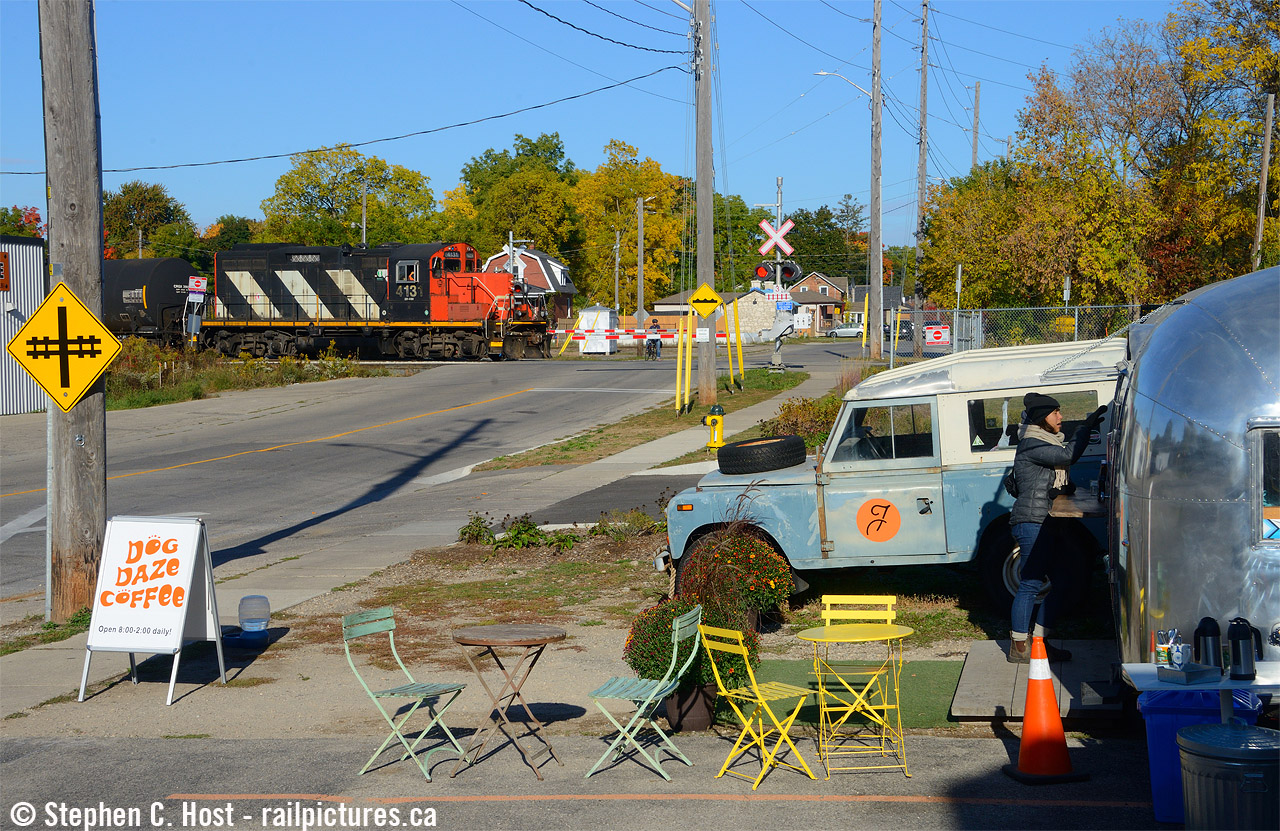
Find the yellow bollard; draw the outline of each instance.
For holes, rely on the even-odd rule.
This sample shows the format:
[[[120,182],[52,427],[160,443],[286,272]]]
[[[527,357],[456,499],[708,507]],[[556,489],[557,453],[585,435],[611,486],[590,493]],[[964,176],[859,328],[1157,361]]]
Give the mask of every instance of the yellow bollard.
[[[702,423],[710,427],[710,438],[706,445],[710,448],[718,448],[724,446],[723,431],[725,411],[721,405],[715,404],[710,409],[709,413],[702,418]]]

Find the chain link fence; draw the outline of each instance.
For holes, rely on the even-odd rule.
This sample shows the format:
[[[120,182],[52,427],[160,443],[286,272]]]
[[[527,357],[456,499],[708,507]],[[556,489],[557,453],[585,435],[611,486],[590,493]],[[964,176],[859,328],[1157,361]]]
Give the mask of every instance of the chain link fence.
[[[1135,322],[1150,311],[1152,307],[1126,305],[1122,306],[1085,306],[1010,308],[961,310],[925,310],[918,313],[907,307],[893,312],[896,325],[885,325],[885,350],[898,364],[904,360],[923,359],[974,349],[1098,339],[1113,334]]]

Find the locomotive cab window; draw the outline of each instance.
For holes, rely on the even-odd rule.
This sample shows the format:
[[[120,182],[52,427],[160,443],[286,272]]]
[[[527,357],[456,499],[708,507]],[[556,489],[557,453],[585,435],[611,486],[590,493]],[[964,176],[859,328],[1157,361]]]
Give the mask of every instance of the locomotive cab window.
[[[418,263],[415,261],[397,262],[396,269],[396,284],[416,284],[418,281]]]

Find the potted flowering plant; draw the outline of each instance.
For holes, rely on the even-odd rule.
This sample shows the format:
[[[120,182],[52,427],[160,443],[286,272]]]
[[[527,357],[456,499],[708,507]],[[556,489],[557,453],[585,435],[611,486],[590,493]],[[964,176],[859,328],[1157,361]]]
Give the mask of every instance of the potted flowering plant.
[[[681,571],[681,594],[685,593],[685,586],[702,595],[701,586],[711,580],[718,596],[728,596],[739,593],[746,609],[767,613],[776,609],[794,593],[794,583],[788,562],[766,542],[750,534],[730,532],[710,539],[690,553]],[[728,583],[737,583],[737,592],[728,590]],[[718,572],[714,578],[709,577],[711,570]]]

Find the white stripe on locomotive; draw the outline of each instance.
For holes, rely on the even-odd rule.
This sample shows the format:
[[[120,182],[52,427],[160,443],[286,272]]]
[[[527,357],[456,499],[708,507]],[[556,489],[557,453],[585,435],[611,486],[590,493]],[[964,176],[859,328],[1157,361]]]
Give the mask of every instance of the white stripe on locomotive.
[[[350,304],[356,316],[366,320],[378,320],[381,315],[381,307],[365,289],[356,276],[349,270],[326,270],[326,272],[335,283]]]
[[[232,284],[245,298],[251,310],[263,319],[276,320],[283,316],[267,296],[264,290],[257,280],[249,271],[226,271],[225,274]]]
[[[299,271],[291,270],[287,271],[283,270],[275,272],[284,288],[308,317],[313,320],[330,319],[334,317],[329,308],[322,303],[320,298]]]

